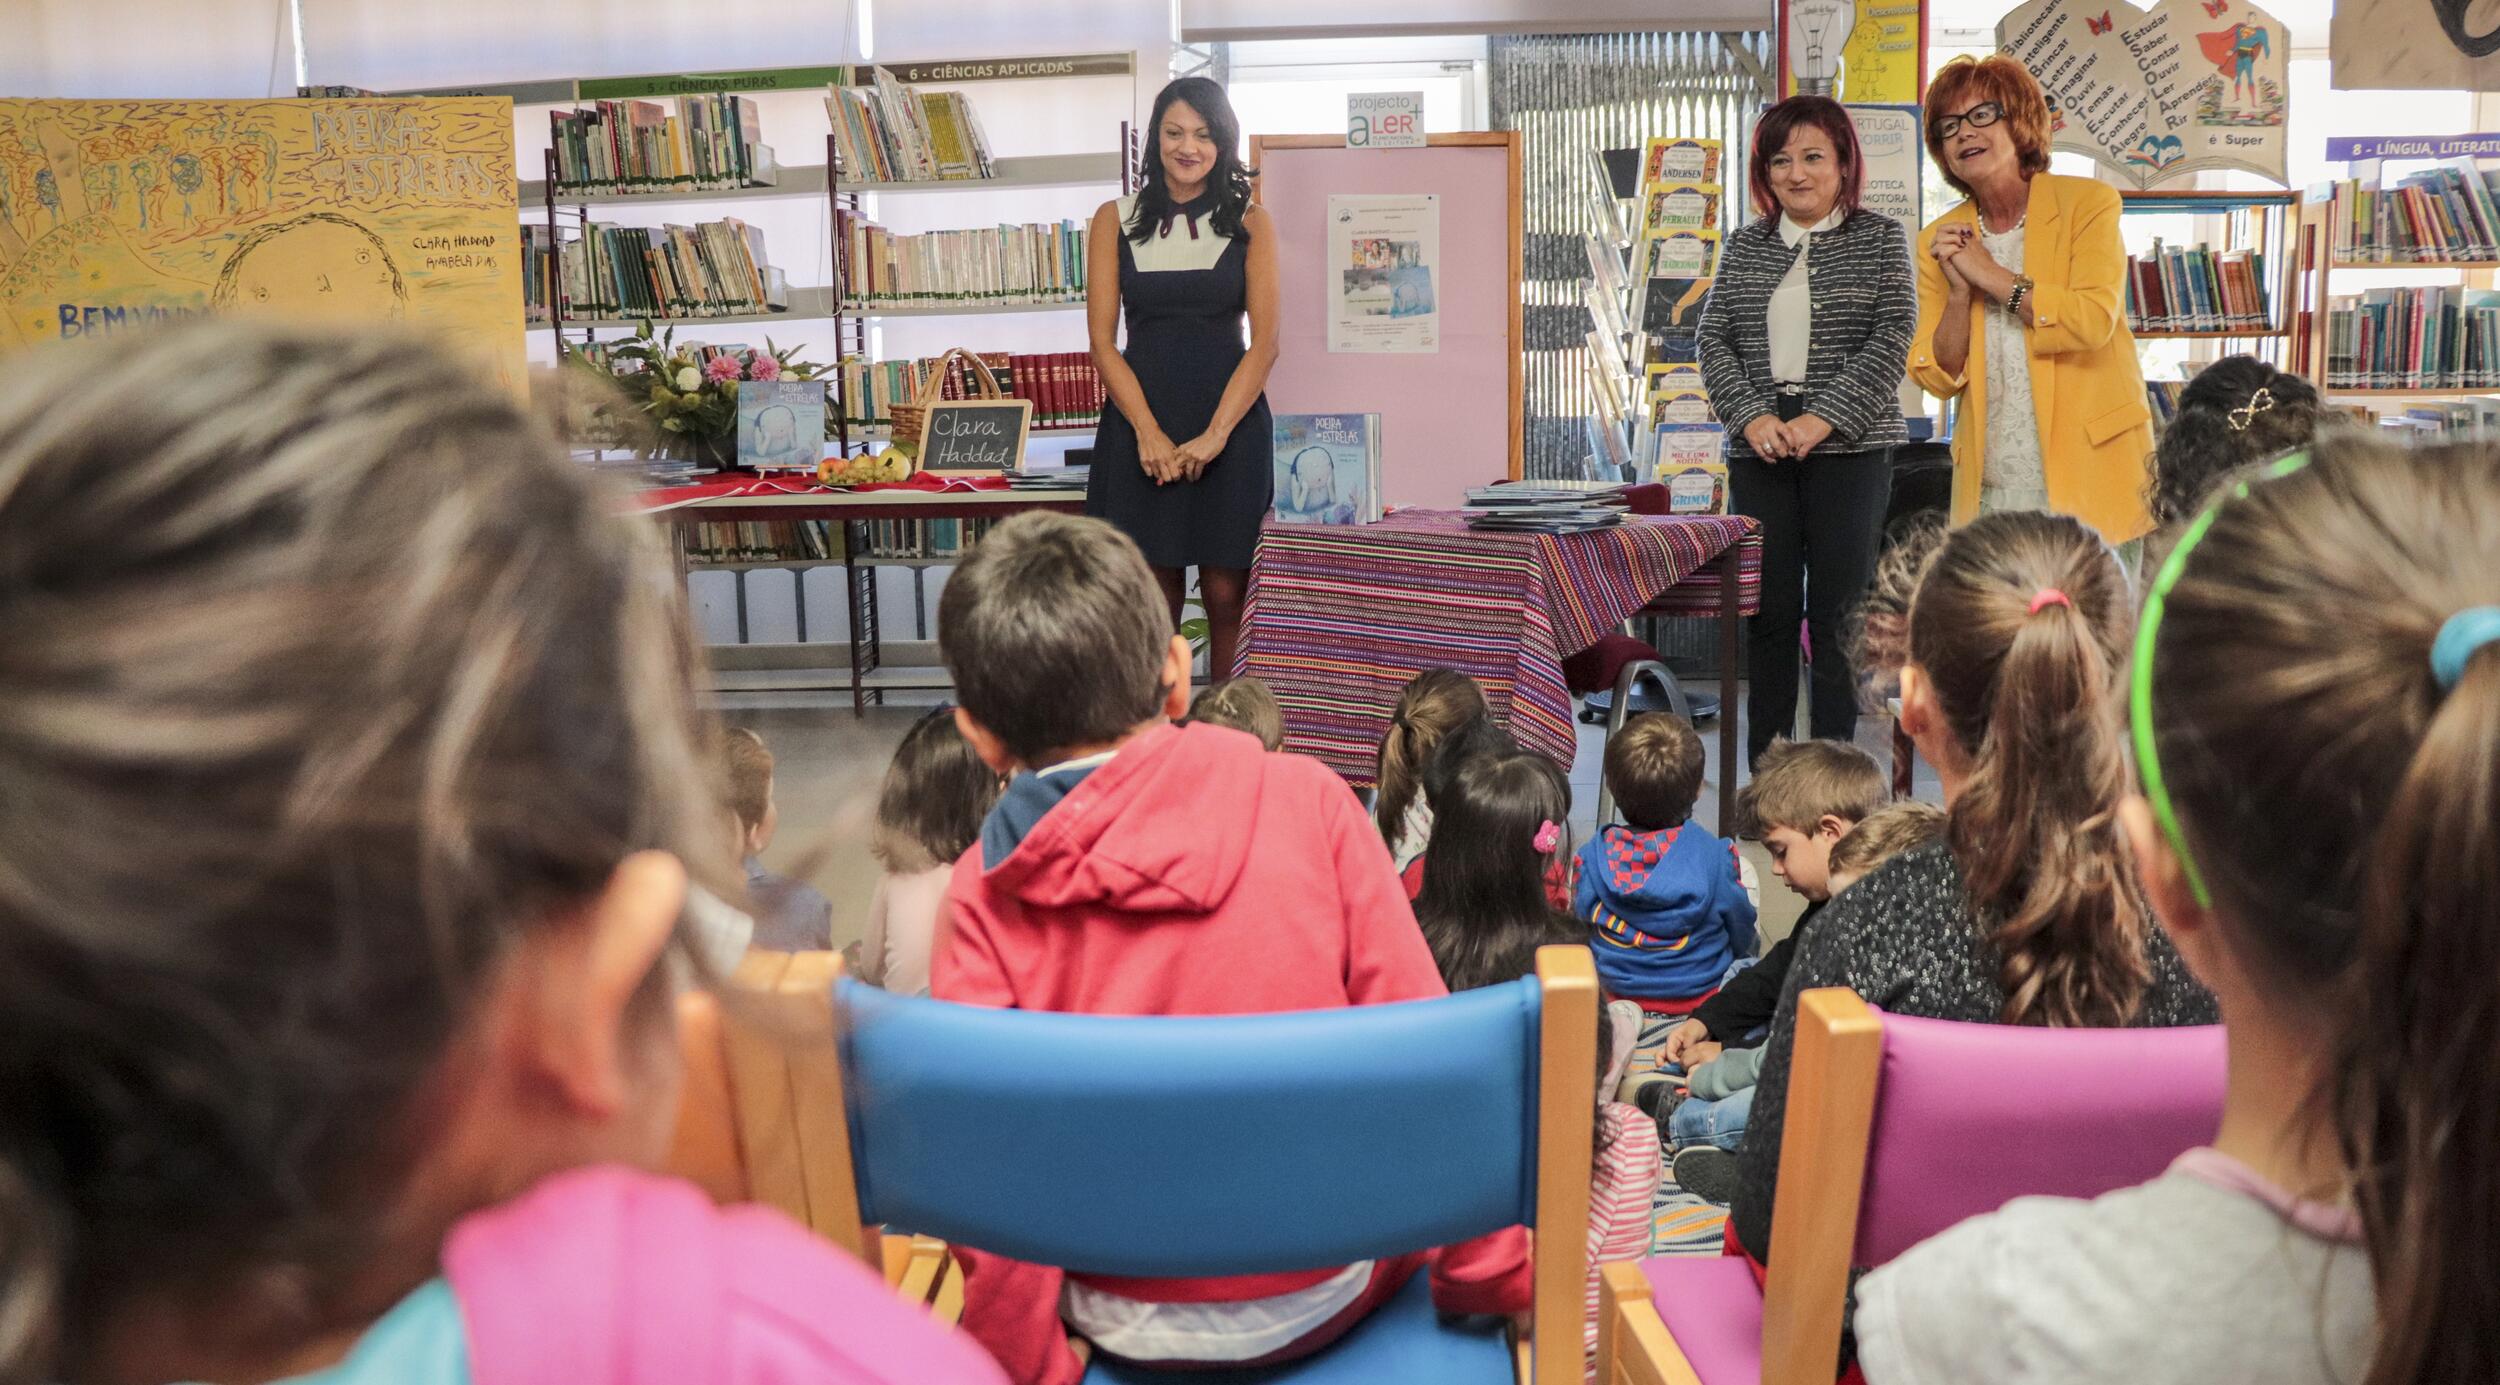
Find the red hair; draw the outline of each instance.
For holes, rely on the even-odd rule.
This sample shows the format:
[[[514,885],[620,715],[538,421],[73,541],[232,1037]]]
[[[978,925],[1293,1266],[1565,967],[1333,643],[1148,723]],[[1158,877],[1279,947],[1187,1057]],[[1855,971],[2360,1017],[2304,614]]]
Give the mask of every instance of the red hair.
[[[1984,57],[1958,56],[1941,68],[1929,84],[1925,101],[1926,143],[1932,159],[1949,184],[1968,198],[1974,191],[1950,170],[1938,124],[1942,117],[1990,100],[1998,104],[2026,178],[2048,170],[2050,118],[2046,96],[2039,82],[2018,60],[2000,53]]]
[[[1846,216],[1859,208],[1863,177],[1863,163],[1853,123],[1844,107],[1826,95],[1795,95],[1776,104],[1762,115],[1754,132],[1748,170],[1749,188],[1756,213],[1767,215],[1775,211],[1779,205],[1770,183],[1769,160],[1782,151],[1794,131],[1801,126],[1816,128],[1828,137],[1842,168],[1836,205]]]

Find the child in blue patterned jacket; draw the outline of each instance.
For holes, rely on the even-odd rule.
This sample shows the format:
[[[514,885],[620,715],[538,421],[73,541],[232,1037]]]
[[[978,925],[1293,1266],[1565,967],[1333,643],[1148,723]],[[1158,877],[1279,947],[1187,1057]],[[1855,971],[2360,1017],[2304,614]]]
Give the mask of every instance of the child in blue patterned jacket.
[[[1599,974],[1609,994],[1632,1000],[1653,1013],[1685,1015],[1712,995],[1736,961],[1754,956],[1757,943],[1755,906],[1742,885],[1736,848],[1690,820],[1703,778],[1703,747],[1690,725],[1671,714],[1653,713],[1633,718],[1607,744],[1603,773],[1624,822],[1603,826],[1575,858],[1574,913],[1589,925]]]

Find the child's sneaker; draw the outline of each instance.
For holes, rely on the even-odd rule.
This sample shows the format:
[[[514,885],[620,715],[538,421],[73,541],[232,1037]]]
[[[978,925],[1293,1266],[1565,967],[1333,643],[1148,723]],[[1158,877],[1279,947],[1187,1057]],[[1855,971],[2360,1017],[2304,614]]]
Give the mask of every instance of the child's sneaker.
[[[1738,1160],[1735,1154],[1715,1146],[1697,1145],[1679,1151],[1673,1156],[1672,1169],[1677,1184],[1687,1192],[1706,1201],[1724,1206],[1731,1205],[1738,1183]]]

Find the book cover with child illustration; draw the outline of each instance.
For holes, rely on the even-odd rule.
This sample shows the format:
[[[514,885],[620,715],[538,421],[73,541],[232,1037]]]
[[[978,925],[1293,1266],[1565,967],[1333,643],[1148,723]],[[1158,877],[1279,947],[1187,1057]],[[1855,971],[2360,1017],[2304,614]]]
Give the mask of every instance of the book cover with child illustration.
[[[1347,525],[1380,520],[1380,415],[1368,414],[1276,415],[1274,419],[1274,487],[1273,518],[1279,523]]]
[[[737,465],[757,470],[792,469],[813,471],[822,458],[826,404],[825,387],[822,381],[739,381],[737,407]]]

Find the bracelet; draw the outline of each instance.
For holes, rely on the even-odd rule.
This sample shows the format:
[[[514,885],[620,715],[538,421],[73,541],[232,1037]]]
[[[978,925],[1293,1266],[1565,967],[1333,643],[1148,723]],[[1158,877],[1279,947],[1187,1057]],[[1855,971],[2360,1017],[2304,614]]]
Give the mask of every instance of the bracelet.
[[[2027,276],[2018,274],[2014,278],[2013,285],[2004,305],[2008,313],[2018,315],[2021,305],[2029,294],[2033,286],[2033,281]]]

